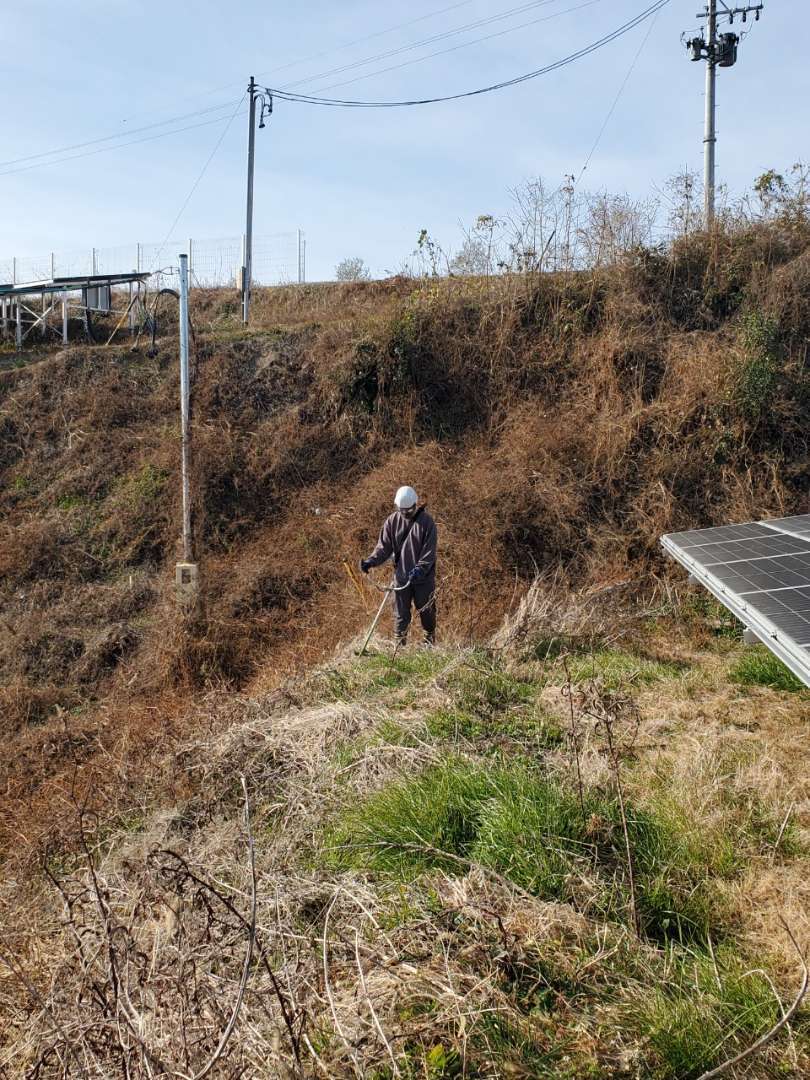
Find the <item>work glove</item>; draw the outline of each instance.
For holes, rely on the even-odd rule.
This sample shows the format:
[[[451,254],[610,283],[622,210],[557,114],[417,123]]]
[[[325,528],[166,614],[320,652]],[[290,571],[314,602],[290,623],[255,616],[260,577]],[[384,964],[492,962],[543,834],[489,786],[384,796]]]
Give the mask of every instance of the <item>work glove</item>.
[[[411,584],[421,581],[424,576],[424,571],[420,566],[416,566],[408,573],[408,583]]]
[[[363,574],[367,574],[370,570],[372,565],[370,561],[366,559],[361,559],[359,563],[359,568]]]

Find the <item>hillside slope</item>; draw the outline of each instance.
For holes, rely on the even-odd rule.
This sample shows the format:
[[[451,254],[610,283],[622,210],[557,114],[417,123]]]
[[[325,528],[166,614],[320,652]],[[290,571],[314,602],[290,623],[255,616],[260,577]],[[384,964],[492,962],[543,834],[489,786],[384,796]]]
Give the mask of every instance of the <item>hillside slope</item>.
[[[320,699],[295,696],[303,675],[370,622],[376,599],[358,592],[343,567],[369,551],[396,486],[410,481],[427,501],[440,526],[440,640],[466,650],[486,642],[540,574],[565,608],[567,595],[591,595],[629,606],[667,595],[670,586],[657,543],[663,531],[808,510],[810,247],[805,230],[778,224],[691,238],[667,253],[640,251],[610,269],[557,275],[365,283],[258,291],[251,330],[240,327],[236,298],[226,291],[196,292],[193,305],[193,528],[203,579],[201,606],[190,620],[179,616],[170,588],[179,532],[177,342],[172,332],[160,334],[155,353],[122,337],[110,347],[35,348],[0,373],[0,866],[13,885],[2,910],[30,985],[44,992],[40,942],[18,932],[20,914],[43,901],[38,887],[43,852],[67,867],[82,837],[75,808],[87,798],[85,823],[100,851],[123,817],[139,836],[146,823],[200,798],[198,748],[234,722],[240,731],[268,700],[307,708]],[[457,761],[438,750],[414,759],[422,767],[438,761],[475,801],[501,798],[484,784],[465,744]],[[591,817],[611,821],[607,860],[619,876],[605,895],[596,884],[600,919],[625,902],[612,813],[597,785]],[[233,833],[241,794],[238,763],[223,769],[230,800],[205,810]],[[665,684],[682,706],[683,739],[701,739],[704,713],[677,681]],[[503,790],[545,798],[523,761],[497,767]],[[339,716],[316,711],[318,738],[331,744]],[[531,670],[525,703],[542,699],[544,675]],[[806,718],[801,696],[785,712],[796,733]],[[318,792],[335,776],[331,764],[322,776],[303,772]],[[622,1042],[592,1048],[600,1068]],[[395,738],[391,755],[399,767],[409,752]],[[592,627],[590,652],[610,648]],[[568,838],[591,845],[590,825]],[[806,795],[788,785],[796,814]],[[553,902],[572,903],[570,893],[555,887]],[[520,874],[512,884],[544,897]],[[765,816],[788,811],[781,795]],[[719,714],[735,723],[737,701]],[[484,738],[476,720],[465,740]],[[518,756],[531,757],[533,734]],[[725,874],[702,863],[704,877]]]

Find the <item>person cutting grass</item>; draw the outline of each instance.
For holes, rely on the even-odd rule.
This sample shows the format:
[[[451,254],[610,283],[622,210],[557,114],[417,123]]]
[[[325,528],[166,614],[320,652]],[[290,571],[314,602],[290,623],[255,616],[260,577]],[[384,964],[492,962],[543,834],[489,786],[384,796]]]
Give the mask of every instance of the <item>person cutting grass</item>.
[[[436,577],[437,532],[436,523],[423,504],[419,506],[416,492],[411,486],[402,486],[397,490],[394,500],[396,510],[384,521],[376,547],[369,557],[360,560],[360,569],[364,574],[393,558],[396,590],[394,594],[395,610],[395,635],[398,646],[405,646],[414,606],[418,612],[427,646],[435,644],[437,614],[435,597]]]

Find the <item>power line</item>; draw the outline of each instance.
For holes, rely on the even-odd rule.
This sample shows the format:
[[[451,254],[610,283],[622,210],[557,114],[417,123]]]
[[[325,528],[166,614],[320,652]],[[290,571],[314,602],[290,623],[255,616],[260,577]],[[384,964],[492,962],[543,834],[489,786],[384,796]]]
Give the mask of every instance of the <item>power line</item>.
[[[546,6],[559,0],[531,0],[531,1],[497,14],[486,17],[405,45],[394,48],[382,53],[310,76],[298,80],[285,86],[288,91],[300,85],[338,74],[406,52],[427,46],[450,37],[494,23],[535,8]]]
[[[152,268],[157,263],[163,251],[187,206],[200,183],[229,130],[246,96],[244,93],[242,97],[238,102],[224,129],[218,139],[189,191],[152,262]]]
[[[289,62],[274,69],[274,73],[289,69],[290,67],[329,55],[334,52],[344,50],[407,27],[419,23],[465,6],[469,6],[474,0],[461,0],[461,1],[380,31],[375,32],[340,46],[320,52],[298,60]],[[321,76],[313,76],[317,78]]]
[[[620,100],[626,88],[656,24],[661,7],[655,13],[648,27],[645,35],[634,57],[628,70],[586,159],[581,171],[575,181],[575,187],[579,184],[591,161],[614,114]]]
[[[0,177],[60,164],[107,152],[111,152],[128,146],[135,145],[168,137],[188,131],[225,122],[228,118],[223,116],[195,124],[182,127],[174,130],[119,143],[113,146],[103,147],[89,151],[17,168],[0,171]],[[237,104],[237,112],[242,103],[243,99]]]
[[[321,92],[350,84],[370,78],[376,75],[383,74],[439,56],[444,55],[488,41],[525,28],[549,21],[561,16],[592,6],[602,0],[584,0],[584,2],[562,11],[533,20],[444,49],[435,51],[413,59],[348,80],[321,88]]]
[[[16,158],[0,162],[0,170],[4,170],[9,166],[35,161],[106,142],[110,142],[120,139],[125,140],[134,135],[198,116],[229,109],[235,103],[231,100],[215,106],[211,106],[129,130]],[[460,0],[460,1],[397,25],[373,33],[332,49],[325,50],[283,65],[275,69],[276,73],[313,59],[317,59],[336,51],[340,51],[409,26],[471,4],[474,0]],[[235,83],[228,83],[204,92],[208,94],[231,88]],[[185,100],[199,99],[200,95]],[[127,142],[121,142],[122,147],[130,144]],[[316,75],[311,79],[318,79],[322,75]],[[182,127],[179,131],[190,130]],[[23,171],[10,169],[9,172]],[[7,175],[4,171],[0,175]]]
[[[493,84],[456,94],[396,101],[370,101],[330,98],[291,92],[278,89],[268,88],[267,92],[289,102],[333,107],[354,108],[398,108],[446,102],[464,99],[497,91],[529,81],[564,67],[598,50],[623,36],[667,5],[670,0],[655,0],[657,1],[615,30],[581,49],[561,59],[536,70]]]
[[[33,161],[48,157],[118,139],[125,139],[135,134],[161,127],[200,115],[204,115],[231,108],[235,102],[230,101],[222,104],[188,113],[127,131],[57,148],[51,150],[4,161],[0,161],[0,169],[23,162]]]
[[[587,46],[559,60],[528,73],[487,86],[456,94],[408,100],[383,102],[337,99],[268,88],[267,92],[289,102],[333,107],[356,108],[398,108],[460,100],[508,88],[539,77],[566,66],[598,50],[627,33],[661,10],[668,4],[670,0],[656,0],[651,5],[613,31]],[[224,122],[226,118],[221,116],[213,119],[137,139],[132,139],[65,157],[56,157],[57,151],[50,152],[51,160],[0,171],[0,177],[58,164],[167,137],[210,125]],[[102,141],[110,141],[112,137],[105,137],[82,145],[94,145]],[[139,130],[149,130],[173,121],[166,121],[161,124],[149,125]],[[214,110],[199,110],[195,115],[201,115]],[[237,114],[244,97],[236,105]],[[586,0],[585,6],[598,0]],[[49,155],[33,155],[34,159]],[[233,117],[227,122],[229,127]],[[214,107],[221,110],[224,106]]]
[[[409,20],[372,33],[353,40],[286,63],[273,69],[273,73],[277,74],[292,67],[342,51],[441,15],[465,6],[469,6],[475,0],[457,0],[457,2]],[[189,101],[198,100],[202,97],[232,88],[238,84],[234,81],[207,90],[195,95],[190,95],[183,99]],[[258,72],[262,76],[266,76],[269,72]],[[133,115],[149,115],[142,112]]]

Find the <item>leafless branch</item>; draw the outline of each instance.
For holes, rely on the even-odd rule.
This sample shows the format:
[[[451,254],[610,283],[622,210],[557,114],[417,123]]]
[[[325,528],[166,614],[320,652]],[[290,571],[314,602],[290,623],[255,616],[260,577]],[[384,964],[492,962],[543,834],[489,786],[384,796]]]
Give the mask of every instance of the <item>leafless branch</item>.
[[[715,1077],[719,1076],[759,1051],[773,1039],[782,1028],[786,1026],[797,1012],[807,992],[810,977],[804,956],[792,932],[785,921],[780,915],[780,920],[794,947],[799,958],[802,972],[802,979],[800,987],[792,1005],[770,1029],[750,1046],[736,1055],[715,1068],[702,1074],[697,1080],[711,1080]]]
[[[251,914],[247,950],[239,989],[230,1019],[223,1032],[217,1047],[206,1065],[194,1075],[193,1080],[201,1080],[209,1074],[216,1063],[221,1057],[236,1025],[248,982],[256,937],[257,901],[257,882],[255,862],[255,849],[250,820],[250,803],[245,776],[240,776],[245,802],[245,824],[248,840],[249,861],[251,874]]]

